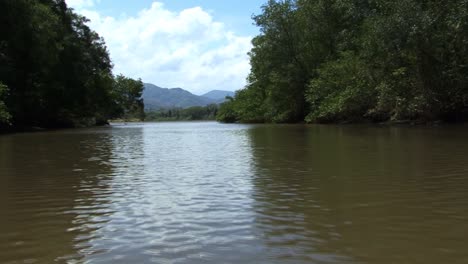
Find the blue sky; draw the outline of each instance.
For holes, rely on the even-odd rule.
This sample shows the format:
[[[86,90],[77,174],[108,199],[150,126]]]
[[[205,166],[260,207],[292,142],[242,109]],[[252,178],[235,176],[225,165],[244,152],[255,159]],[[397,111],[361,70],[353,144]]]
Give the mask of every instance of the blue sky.
[[[262,4],[267,0],[244,0],[232,1],[210,0],[140,0],[136,1],[118,0],[66,0],[68,5],[92,20],[88,25],[104,37],[113,61],[115,75],[119,73],[164,87],[181,87],[198,95],[214,89],[235,90],[242,88],[250,68],[247,53],[251,47],[250,41],[259,31],[252,23],[251,15],[260,13]]]

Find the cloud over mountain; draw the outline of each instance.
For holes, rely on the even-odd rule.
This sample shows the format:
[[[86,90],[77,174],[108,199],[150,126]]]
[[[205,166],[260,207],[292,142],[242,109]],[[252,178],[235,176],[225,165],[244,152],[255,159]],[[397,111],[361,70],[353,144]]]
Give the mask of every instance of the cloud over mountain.
[[[146,82],[154,82],[166,87],[173,87],[182,86],[194,93],[200,94],[219,87],[224,90],[235,90],[243,87],[250,68],[247,53],[251,47],[251,36],[240,36],[226,28],[222,22],[214,20],[211,14],[201,7],[188,8],[178,12],[168,10],[161,2],[153,2],[149,8],[141,10],[136,16],[129,16],[123,15],[119,17],[104,16],[95,9],[95,0],[68,0],[67,3],[79,12],[90,19],[90,27],[98,32],[105,39],[113,61],[115,74],[122,73],[133,78],[141,78]]]

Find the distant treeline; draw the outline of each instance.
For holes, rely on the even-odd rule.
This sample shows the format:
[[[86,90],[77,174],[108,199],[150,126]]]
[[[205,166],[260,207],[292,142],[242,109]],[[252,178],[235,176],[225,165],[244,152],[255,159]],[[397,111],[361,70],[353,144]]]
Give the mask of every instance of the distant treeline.
[[[36,127],[73,127],[106,123],[111,118],[134,116],[143,116],[143,101],[140,99],[143,87],[142,82],[121,76],[113,76],[111,60],[103,39],[86,25],[87,19],[73,12],[66,4],[64,0],[0,0],[0,130]]]
[[[218,110],[218,105],[214,104],[211,104],[203,107],[201,106],[196,106],[183,109],[179,108],[163,109],[151,111],[146,113],[145,121],[178,121],[201,120],[215,120]]]
[[[262,7],[262,13],[253,18],[262,33],[253,39],[253,48],[250,54],[251,70],[246,87],[236,93],[235,97],[221,106],[217,120],[228,122],[326,122],[416,120],[424,121],[441,120],[453,121],[466,120],[468,115],[468,0],[437,1],[433,0],[402,0],[398,1],[378,0],[328,0],[324,1],[296,0],[270,1]]]

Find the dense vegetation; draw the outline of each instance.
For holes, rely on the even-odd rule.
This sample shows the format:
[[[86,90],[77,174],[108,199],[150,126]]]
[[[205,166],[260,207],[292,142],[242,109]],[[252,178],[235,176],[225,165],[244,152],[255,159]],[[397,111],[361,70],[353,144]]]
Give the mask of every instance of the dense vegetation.
[[[148,121],[179,121],[202,120],[214,120],[217,114],[218,110],[218,105],[214,104],[211,104],[203,107],[201,106],[197,106],[186,108],[177,108],[163,109],[147,112],[145,120]]]
[[[87,19],[73,12],[66,4],[64,0],[1,0],[0,5],[0,129],[32,127],[70,127],[106,123],[108,119],[132,114],[141,115],[143,103],[140,99],[143,86],[142,82],[120,76],[114,77],[111,72],[112,64],[103,39],[86,25]]]
[[[468,0],[441,1],[431,0],[405,0],[397,1],[375,0],[289,0],[277,1],[271,0],[263,6],[262,13],[254,17],[254,21],[260,28],[261,34],[253,39],[253,48],[250,54],[251,70],[247,86],[236,93],[235,97],[221,106],[217,119],[227,122],[239,121],[244,122],[322,122],[412,120],[430,121],[435,120],[446,120],[453,121],[466,119],[468,112]]]

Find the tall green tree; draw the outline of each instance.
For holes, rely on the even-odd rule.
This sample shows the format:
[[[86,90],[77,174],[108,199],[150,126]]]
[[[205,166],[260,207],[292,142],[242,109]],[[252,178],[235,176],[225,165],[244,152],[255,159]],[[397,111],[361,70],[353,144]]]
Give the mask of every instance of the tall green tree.
[[[9,92],[5,99],[5,103],[11,115],[10,124],[14,127],[67,127],[107,123],[108,118],[115,117],[118,107],[131,107],[137,109],[135,105],[122,105],[122,97],[128,96],[117,94],[121,92],[128,93],[128,91],[115,91],[120,88],[115,83],[120,81],[118,76],[115,81],[112,72],[112,64],[104,40],[95,32],[87,26],[88,20],[84,17],[74,13],[72,9],[68,8],[64,0],[1,0],[0,5],[0,80],[9,88]],[[131,111],[126,108],[119,113]],[[139,101],[140,107],[144,102]]]
[[[144,106],[143,99],[141,98],[144,87],[142,80],[136,80],[126,77],[122,75],[119,75],[115,78],[113,91],[116,102],[116,112],[114,112],[114,116],[121,117],[127,119],[137,118],[143,121],[145,116],[144,111]]]
[[[263,122],[317,122],[410,120],[468,120],[468,55],[467,51],[468,35],[468,0],[440,1],[406,0],[398,1],[372,0],[270,0],[262,8],[262,13],[252,18],[260,28],[260,35],[252,39],[253,48],[250,54],[251,70],[246,88],[238,92],[233,100],[219,111],[231,114],[229,120]]]

